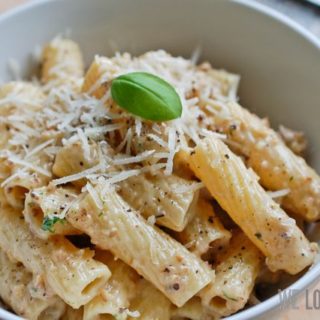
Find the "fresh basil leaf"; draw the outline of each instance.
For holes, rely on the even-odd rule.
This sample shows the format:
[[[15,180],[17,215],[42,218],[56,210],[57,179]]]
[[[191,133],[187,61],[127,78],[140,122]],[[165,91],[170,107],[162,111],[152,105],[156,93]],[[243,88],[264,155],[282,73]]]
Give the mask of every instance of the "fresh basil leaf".
[[[133,72],[118,77],[112,81],[111,92],[113,100],[122,108],[135,115],[148,120],[157,121],[169,121],[180,117],[182,112],[182,105],[179,96],[173,87],[168,83],[162,79],[152,74],[143,72]]]

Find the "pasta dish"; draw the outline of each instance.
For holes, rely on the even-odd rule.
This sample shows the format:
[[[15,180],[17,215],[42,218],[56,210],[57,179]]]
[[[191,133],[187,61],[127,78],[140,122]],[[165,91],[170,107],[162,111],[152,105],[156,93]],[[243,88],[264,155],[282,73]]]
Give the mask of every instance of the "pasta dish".
[[[313,264],[318,248],[304,234],[304,223],[320,220],[320,178],[302,157],[306,142],[302,134],[281,126],[279,133],[270,127],[267,119],[261,119],[239,105],[237,93],[240,76],[212,68],[208,62],[199,64],[193,59],[174,57],[162,50],[148,52],[138,57],[117,53],[112,57],[96,56],[86,72],[79,46],[71,40],[57,37],[42,49],[40,73],[29,81],[15,81],[3,84],[0,89],[0,297],[8,308],[26,319],[49,319],[120,320],[133,319],[156,320],[210,320],[223,318],[258,302],[255,289],[262,283],[278,284],[284,275],[296,275]]]

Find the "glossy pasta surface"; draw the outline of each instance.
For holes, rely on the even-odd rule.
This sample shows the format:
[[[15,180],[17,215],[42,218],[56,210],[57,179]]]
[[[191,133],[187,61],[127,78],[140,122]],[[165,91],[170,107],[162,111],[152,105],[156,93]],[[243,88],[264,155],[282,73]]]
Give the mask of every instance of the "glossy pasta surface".
[[[306,237],[300,223],[319,220],[320,177],[300,156],[303,146],[302,135],[285,128],[278,134],[264,121],[238,104],[237,90],[239,76],[213,68],[206,62],[198,65],[193,61],[173,56],[162,50],[148,52],[138,57],[117,53],[112,57],[95,56],[89,68],[84,67],[81,49],[73,40],[57,37],[43,47],[40,78],[27,81],[14,81],[0,86],[0,299],[16,314],[31,320],[135,320],[215,320],[235,313],[251,305],[261,281],[271,275],[275,283],[279,282],[283,273],[294,275],[306,270],[313,264],[318,247]],[[180,100],[182,107],[182,116],[170,121],[151,121],[132,115],[116,103],[111,90],[114,78],[133,72],[148,73],[161,78]],[[154,87],[147,97],[155,109],[166,99]]]

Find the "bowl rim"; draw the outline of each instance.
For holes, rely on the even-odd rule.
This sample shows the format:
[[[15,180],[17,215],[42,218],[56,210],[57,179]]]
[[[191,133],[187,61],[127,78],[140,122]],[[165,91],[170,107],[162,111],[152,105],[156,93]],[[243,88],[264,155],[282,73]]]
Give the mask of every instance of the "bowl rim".
[[[320,40],[313,34],[303,26],[286,15],[277,11],[274,9],[264,4],[259,3],[253,0],[229,0],[229,1],[240,4],[259,13],[263,14],[276,21],[281,23],[288,28],[292,30],[305,39],[315,48],[320,52]],[[228,320],[245,320],[253,319],[258,316],[260,316],[264,313],[280,307],[281,301],[280,297],[281,291],[273,296],[257,305],[225,318]],[[320,276],[320,262],[316,261],[304,275],[288,287],[285,290],[291,290],[293,296],[301,295],[301,292],[305,290],[316,282]]]
[[[313,34],[303,26],[286,15],[266,5],[253,0],[228,0],[229,2],[234,3],[256,12],[282,24],[306,40],[311,45],[320,52],[320,39]],[[227,320],[246,320],[253,319],[280,306],[280,292],[257,305],[225,318]],[[320,263],[318,260],[304,275],[286,289],[292,290],[293,296],[298,295],[304,290],[313,285],[320,276]],[[63,0],[33,0],[10,10],[0,15],[0,24],[9,19],[24,12],[39,6],[45,6],[49,3],[58,2],[63,2]],[[4,309],[0,308],[0,318],[11,320],[22,320],[22,318]]]
[[[263,14],[276,21],[281,23],[288,28],[295,32],[303,38],[307,40],[312,46],[320,52],[320,39],[318,38],[303,26],[286,15],[277,11],[274,9],[264,4],[251,0],[229,0],[229,1],[240,4],[259,13]],[[246,320],[253,319],[258,316],[260,316],[264,313],[275,309],[281,305],[281,298],[280,300],[281,291],[273,296],[257,305],[249,308],[227,318],[227,320]],[[301,295],[301,293],[309,287],[315,284],[320,276],[320,262],[316,261],[304,275],[288,287],[285,290],[291,290],[293,296]]]

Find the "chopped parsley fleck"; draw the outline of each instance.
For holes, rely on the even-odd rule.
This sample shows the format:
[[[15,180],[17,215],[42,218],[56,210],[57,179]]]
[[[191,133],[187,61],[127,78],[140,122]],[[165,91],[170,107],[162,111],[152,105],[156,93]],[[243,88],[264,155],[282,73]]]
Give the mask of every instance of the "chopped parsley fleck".
[[[46,216],[43,221],[42,226],[42,230],[51,232],[52,234],[54,231],[54,226],[57,222],[64,223],[64,219],[63,219],[56,217],[51,218],[47,216]]]

